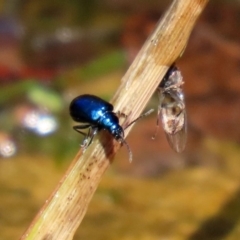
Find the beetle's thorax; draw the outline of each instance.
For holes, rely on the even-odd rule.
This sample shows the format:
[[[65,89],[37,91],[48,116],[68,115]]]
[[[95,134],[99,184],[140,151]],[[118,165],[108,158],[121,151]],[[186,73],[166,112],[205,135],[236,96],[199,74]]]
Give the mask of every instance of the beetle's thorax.
[[[102,129],[106,129],[108,131],[113,135],[116,140],[123,138],[124,133],[122,128],[119,124],[119,122],[118,118],[114,112],[107,112],[103,115],[102,115],[98,122],[99,126],[101,126]]]

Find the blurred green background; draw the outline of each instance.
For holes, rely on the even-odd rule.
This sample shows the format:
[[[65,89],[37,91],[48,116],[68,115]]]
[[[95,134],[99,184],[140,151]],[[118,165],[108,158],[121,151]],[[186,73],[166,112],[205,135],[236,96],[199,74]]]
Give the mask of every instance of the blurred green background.
[[[83,137],[72,129],[74,123],[69,116],[68,105],[73,98],[84,93],[91,93],[110,101],[120,83],[122,77],[156,23],[172,1],[148,1],[102,0],[34,1],[7,0],[0,2],[0,179],[0,240],[19,239],[55,187],[79,149]],[[240,235],[240,57],[240,1],[227,1],[211,0],[195,27],[183,56],[177,63],[183,75],[185,83],[184,88],[187,108],[188,126],[188,139],[186,149],[182,154],[175,154],[169,146],[161,127],[155,141],[151,140],[156,128],[156,113],[138,121],[127,140],[133,152],[133,163],[129,164],[127,151],[123,147],[106,173],[91,203],[87,214],[74,239],[91,239],[152,240],[165,239],[170,240],[187,239],[192,240],[209,239],[239,239]],[[159,99],[155,93],[147,107],[157,109]]]

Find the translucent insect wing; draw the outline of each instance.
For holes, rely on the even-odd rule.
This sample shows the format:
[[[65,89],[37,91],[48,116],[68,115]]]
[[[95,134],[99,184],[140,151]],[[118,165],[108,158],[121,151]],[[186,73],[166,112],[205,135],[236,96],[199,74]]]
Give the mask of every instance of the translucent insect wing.
[[[168,91],[163,91],[165,90],[160,91],[160,102],[158,114],[158,122],[161,119],[164,131],[166,135],[168,142],[172,149],[178,152],[182,152],[184,149],[186,144],[187,134],[186,112],[185,105],[183,97],[182,90],[178,89],[171,89]]]
[[[187,132],[186,115],[186,111],[183,111],[179,117],[183,119],[184,122],[182,128],[174,133],[170,134],[165,131],[165,134],[168,142],[172,149],[179,153],[183,151],[185,149],[187,137]]]

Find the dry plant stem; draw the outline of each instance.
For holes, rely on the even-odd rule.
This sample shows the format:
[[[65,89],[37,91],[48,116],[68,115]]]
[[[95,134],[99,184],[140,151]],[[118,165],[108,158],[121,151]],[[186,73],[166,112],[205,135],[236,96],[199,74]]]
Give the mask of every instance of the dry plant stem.
[[[185,47],[194,24],[200,14],[208,1],[206,0],[175,0],[172,4],[169,9],[158,24],[153,34],[149,37],[133,63],[122,80],[122,83],[114,97],[112,102],[115,107],[115,111],[119,111],[127,115],[127,118],[121,118],[123,126],[125,126],[142,112],[148,101],[154,92],[168,68],[181,54]],[[52,195],[47,201],[21,239],[32,239],[36,240],[41,239],[63,240],[68,240],[72,239],[86,212],[89,203],[99,183],[104,172],[110,164],[110,161],[120,146],[111,136],[104,131],[99,134],[100,139],[96,138],[89,148],[83,153],[79,152],[65,175]],[[131,127],[127,129],[126,134],[130,129]]]

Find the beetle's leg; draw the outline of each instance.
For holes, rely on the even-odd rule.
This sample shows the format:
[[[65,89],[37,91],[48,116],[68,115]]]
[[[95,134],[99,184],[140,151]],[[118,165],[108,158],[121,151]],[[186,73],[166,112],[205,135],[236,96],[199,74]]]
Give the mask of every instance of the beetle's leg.
[[[95,126],[91,126],[89,129],[87,136],[87,137],[86,141],[88,138],[87,146],[85,147],[87,147],[91,144],[94,137],[97,133],[99,129],[99,128]]]
[[[88,135],[87,134],[79,130],[81,129],[85,129],[91,127],[91,125],[89,124],[86,125],[79,125],[73,126],[73,129],[78,132],[84,136]]]
[[[82,149],[83,147],[85,151],[86,147],[87,148],[90,143],[89,142],[89,137],[91,134],[92,129],[92,125],[90,124],[86,124],[88,125],[77,125],[73,127],[74,131],[75,129],[76,131],[84,136],[84,139],[81,145]],[[86,133],[79,130],[81,129],[87,129],[85,128],[89,128],[88,131],[88,133]]]
[[[99,129],[98,128],[98,127],[90,125],[90,124],[86,125],[80,125],[72,127],[75,129],[75,130],[83,135],[84,135],[84,139],[81,145],[81,146],[83,149],[83,151],[85,151],[87,147],[91,144],[94,137],[97,133]],[[88,132],[86,133],[85,133],[79,130],[82,129],[86,129],[84,128],[88,128]]]

